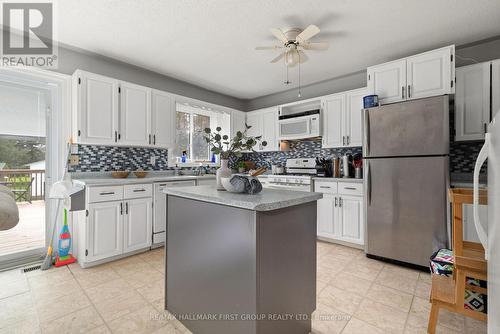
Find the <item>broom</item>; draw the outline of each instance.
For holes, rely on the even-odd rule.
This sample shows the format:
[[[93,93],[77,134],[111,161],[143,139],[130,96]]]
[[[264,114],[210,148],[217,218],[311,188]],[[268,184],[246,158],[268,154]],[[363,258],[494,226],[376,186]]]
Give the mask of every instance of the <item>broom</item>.
[[[45,270],[49,269],[52,265],[53,241],[55,234],[57,223],[58,214],[59,212],[62,199],[58,199],[57,205],[52,231],[50,242],[47,249],[47,253],[45,258],[42,264],[41,265],[41,270]],[[70,141],[67,145],[67,153],[65,165],[62,178],[63,181],[65,177],[67,172],[69,157],[71,152],[70,147],[71,143],[72,145],[72,140],[70,140]]]

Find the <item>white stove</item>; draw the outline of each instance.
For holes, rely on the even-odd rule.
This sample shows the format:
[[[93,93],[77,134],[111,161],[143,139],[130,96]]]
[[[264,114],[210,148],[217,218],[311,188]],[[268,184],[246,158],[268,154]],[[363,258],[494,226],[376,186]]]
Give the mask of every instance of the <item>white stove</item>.
[[[298,159],[287,159],[286,164],[286,174],[282,175],[272,175],[267,178],[267,188],[282,189],[297,191],[311,192],[313,187],[312,176],[316,176],[316,160],[313,158],[302,158]]]

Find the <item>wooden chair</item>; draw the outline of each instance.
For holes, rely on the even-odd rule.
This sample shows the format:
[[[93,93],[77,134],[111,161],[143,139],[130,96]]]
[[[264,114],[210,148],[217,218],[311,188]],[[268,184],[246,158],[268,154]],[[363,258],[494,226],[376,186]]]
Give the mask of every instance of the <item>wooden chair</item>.
[[[449,189],[449,197],[452,204],[453,230],[453,245],[454,264],[453,277],[448,277],[435,274],[432,275],[431,301],[432,305],[428,326],[428,333],[433,334],[435,333],[440,307],[446,309],[452,312],[459,313],[475,319],[486,321],[487,317],[486,313],[473,310],[464,307],[464,298],[466,290],[487,295],[487,289],[466,283],[466,279],[469,278],[487,281],[487,264],[484,254],[484,249],[480,243],[472,242],[463,240],[463,204],[473,204],[473,189],[457,188]],[[483,205],[487,205],[487,194],[485,190],[480,190],[479,203]]]

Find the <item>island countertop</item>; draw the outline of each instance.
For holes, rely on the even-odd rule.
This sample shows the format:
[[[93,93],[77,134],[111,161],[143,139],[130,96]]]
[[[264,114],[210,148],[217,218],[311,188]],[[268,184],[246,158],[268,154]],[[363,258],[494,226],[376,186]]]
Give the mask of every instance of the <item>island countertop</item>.
[[[322,198],[322,193],[292,191],[271,189],[264,189],[258,194],[253,195],[236,193],[232,193],[225,191],[218,191],[212,186],[195,186],[191,187],[185,187],[167,188],[162,191],[169,195],[223,205],[256,211],[270,211],[302,204],[308,203]]]

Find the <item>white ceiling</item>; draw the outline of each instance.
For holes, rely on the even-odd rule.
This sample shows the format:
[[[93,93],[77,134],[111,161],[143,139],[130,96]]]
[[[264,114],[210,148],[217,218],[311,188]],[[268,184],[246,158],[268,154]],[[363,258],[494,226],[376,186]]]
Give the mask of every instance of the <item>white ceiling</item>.
[[[59,40],[64,43],[108,56],[212,90],[239,98],[249,99],[293,88],[283,84],[283,64],[269,64],[278,51],[255,51],[254,47],[274,43],[268,28],[304,27],[312,23],[318,25],[322,31],[314,40],[328,40],[331,46],[327,52],[308,52],[309,61],[302,66],[302,85],[325,80],[361,70],[368,66],[421,51],[454,43],[459,45],[499,35],[500,0],[355,0],[245,0],[59,0],[58,5],[58,22]]]

